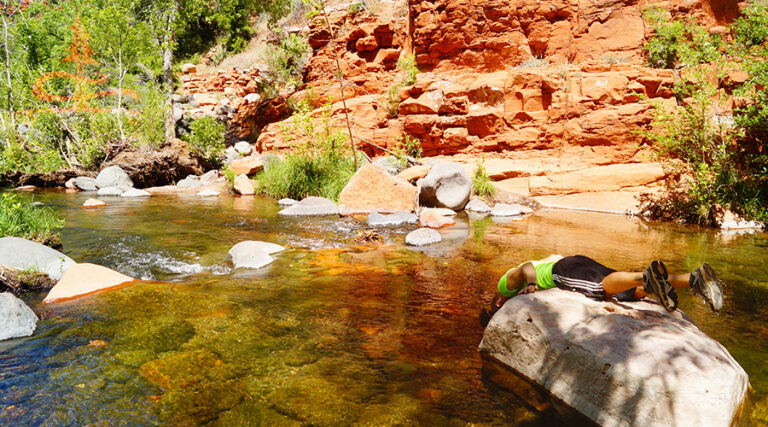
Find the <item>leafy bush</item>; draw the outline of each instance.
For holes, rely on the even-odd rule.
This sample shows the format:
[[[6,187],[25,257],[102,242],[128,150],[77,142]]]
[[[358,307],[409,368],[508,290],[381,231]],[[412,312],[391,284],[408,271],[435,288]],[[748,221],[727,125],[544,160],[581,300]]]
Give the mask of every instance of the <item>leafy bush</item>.
[[[484,166],[484,162],[481,162],[477,167],[474,174],[472,182],[472,187],[474,191],[478,196],[485,197],[491,197],[496,193],[496,189],[493,185],[491,180]]]
[[[420,73],[416,62],[415,55],[407,55],[409,56],[404,56],[398,59],[397,68],[405,72],[405,77],[403,83],[404,86],[408,86],[413,85],[416,81],[416,76]]]
[[[193,150],[201,155],[205,159],[217,165],[225,150],[225,136],[226,126],[213,117],[204,117],[192,122],[190,128],[189,143]]]
[[[287,37],[282,38],[278,46],[268,46],[266,53],[266,61],[277,85],[283,87],[299,83],[301,72],[310,54],[310,48],[305,38],[295,34],[291,34]]]
[[[257,177],[261,191],[276,198],[287,197],[300,199],[309,196],[322,196],[336,201],[340,193],[355,171],[354,162],[350,154],[348,138],[340,128],[333,127],[330,121],[330,104],[326,104],[319,117],[311,117],[308,102],[304,100],[297,104],[298,111],[292,116],[292,124],[283,127],[283,135],[286,142],[294,142],[295,152],[287,156],[285,160],[271,162]]]
[[[388,107],[387,114],[388,118],[398,118],[398,111],[400,103],[400,89],[403,88],[399,85],[395,85],[390,87],[388,91]]]
[[[421,142],[418,138],[414,138],[409,135],[404,135],[400,141],[396,145],[392,151],[399,165],[403,168],[407,168],[410,160],[417,160],[421,159],[423,152]]]
[[[719,36],[709,34],[706,29],[692,21],[671,20],[665,10],[656,8],[649,8],[644,11],[644,17],[654,31],[654,36],[645,43],[644,48],[647,53],[649,66],[660,68],[673,68],[679,64],[694,65],[714,61],[720,54],[719,49],[722,43]]]
[[[49,207],[36,207],[29,201],[21,199],[18,195],[11,193],[0,193],[0,237],[12,236],[25,238],[56,247],[61,245],[55,233],[63,227],[64,221]]]
[[[349,5],[348,10],[348,15],[353,16],[366,10],[366,7],[364,3],[360,1],[356,2],[354,2]]]
[[[762,45],[768,38],[768,5],[762,2],[753,2],[743,11],[743,15],[734,22],[732,28],[734,38],[742,47],[747,48]]]

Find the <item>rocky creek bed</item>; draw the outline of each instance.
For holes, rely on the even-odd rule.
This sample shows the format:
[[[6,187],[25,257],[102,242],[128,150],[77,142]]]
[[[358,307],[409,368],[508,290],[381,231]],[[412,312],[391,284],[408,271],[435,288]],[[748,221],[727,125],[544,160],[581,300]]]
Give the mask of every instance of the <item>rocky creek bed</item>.
[[[638,269],[649,259],[662,257],[671,269],[692,269],[705,259],[717,268],[726,283],[724,311],[714,316],[696,299],[681,291],[681,307],[707,334],[722,343],[747,372],[754,390],[742,419],[744,426],[765,423],[768,418],[768,322],[768,279],[764,266],[768,234],[733,234],[667,225],[648,225],[632,218],[579,212],[541,211],[525,219],[455,216],[456,225],[439,230],[441,242],[424,248],[405,246],[405,236],[419,225],[380,229],[384,245],[355,245],[356,232],[368,227],[356,219],[279,217],[277,202],[259,197],[225,197],[206,199],[184,195],[121,200],[95,211],[80,208],[88,195],[46,192],[33,197],[60,210],[68,222],[62,234],[66,254],[79,262],[92,262],[147,281],[51,306],[40,304],[45,294],[26,294],[25,300],[41,318],[34,337],[0,342],[0,421],[4,424],[83,424],[108,419],[133,424],[216,422],[226,426],[245,421],[267,424],[411,424],[434,425],[553,423],[484,379],[478,345],[483,334],[477,314],[488,302],[498,277],[513,263],[554,253],[583,253],[620,269]],[[233,269],[226,256],[234,244],[246,240],[270,241],[288,247],[268,267],[257,270]]]

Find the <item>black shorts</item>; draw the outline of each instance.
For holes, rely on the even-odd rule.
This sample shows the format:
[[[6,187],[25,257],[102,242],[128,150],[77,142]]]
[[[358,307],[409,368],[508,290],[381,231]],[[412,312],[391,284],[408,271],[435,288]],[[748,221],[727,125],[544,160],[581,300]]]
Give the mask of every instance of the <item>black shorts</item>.
[[[606,294],[602,284],[603,279],[608,275],[616,271],[605,266],[585,256],[578,255],[565,257],[555,263],[552,270],[553,280],[557,287],[562,289],[579,292],[591,298],[601,300],[606,299]],[[621,301],[627,301],[634,300],[635,288],[632,288],[612,296]]]

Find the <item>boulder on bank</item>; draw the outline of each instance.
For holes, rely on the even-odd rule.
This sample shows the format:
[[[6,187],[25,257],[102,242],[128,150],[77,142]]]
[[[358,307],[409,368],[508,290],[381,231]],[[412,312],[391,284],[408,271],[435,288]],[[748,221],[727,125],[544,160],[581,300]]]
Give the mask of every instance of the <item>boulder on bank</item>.
[[[406,244],[414,246],[423,246],[440,242],[442,239],[440,233],[433,229],[429,228],[420,228],[409,233],[406,237]]]
[[[133,187],[133,182],[128,174],[120,167],[116,165],[112,165],[105,168],[100,172],[96,178],[96,186],[100,189],[111,187]]]
[[[472,212],[481,213],[486,213],[491,212],[491,208],[482,200],[478,198],[473,198],[475,199],[470,200],[465,207],[465,210]]]
[[[22,301],[10,293],[0,293],[0,341],[13,338],[31,336],[36,328],[38,318],[32,310]]]
[[[344,215],[367,214],[373,212],[394,212],[401,211],[412,212],[416,207],[418,189],[406,181],[388,174],[385,170],[374,164],[366,164],[355,173],[339,195],[339,214]]]
[[[112,270],[106,267],[88,263],[78,263],[69,268],[44,299],[43,303],[51,303],[59,300],[72,298],[89,294],[94,292],[111,288],[127,283],[135,281],[136,279]]]
[[[399,163],[396,157],[392,156],[382,156],[374,160],[372,164],[375,165],[384,170],[390,175],[394,176],[399,174],[403,169],[403,168]]]
[[[4,265],[21,270],[31,270],[47,274],[50,277],[55,280],[59,280],[68,269],[75,264],[74,260],[62,253],[54,249],[32,241],[16,237],[4,237],[0,239],[0,265]]]
[[[103,187],[105,188],[100,188],[97,192],[97,196],[113,196],[118,197],[122,195],[125,191],[123,189],[116,187]]]
[[[279,245],[273,243],[258,241],[244,241],[233,246],[228,253],[235,268],[248,268],[257,269],[265,266],[269,264],[274,260],[270,255],[284,250],[285,248]]]
[[[97,191],[98,189],[95,178],[81,176],[74,179],[73,183],[76,188],[82,191]]]
[[[255,194],[255,190],[253,185],[250,179],[246,175],[242,174],[237,176],[234,180],[233,185],[234,193],[242,195],[251,195]]]
[[[256,173],[260,171],[264,168],[264,163],[260,156],[250,156],[236,159],[230,163],[230,169],[236,174],[241,174],[250,175]]]
[[[510,299],[495,315],[486,329],[480,347],[486,372],[494,372],[490,379],[502,386],[520,383],[519,377],[536,385],[528,391],[544,388],[550,393],[553,407],[564,404],[568,406],[558,408],[586,418],[599,425],[732,425],[747,395],[748,376],[723,346],[706,335],[681,312],[668,313],[658,304],[644,301],[615,303],[591,300],[578,293],[552,289]],[[529,399],[548,397],[545,393]],[[533,405],[544,411],[546,406]]]
[[[455,210],[459,210],[463,209],[469,200],[472,182],[465,170],[462,166],[456,163],[446,162],[442,162],[434,165],[426,176],[418,180],[417,184],[419,188],[419,205],[429,207],[440,207]]]
[[[405,224],[414,224],[418,222],[418,216],[410,212],[398,212],[391,214],[382,214],[377,212],[373,212],[367,216],[367,224],[371,227],[382,227],[399,226]]]
[[[338,215],[339,211],[337,205],[332,201],[323,197],[310,196],[295,204],[289,206],[279,212],[280,215],[291,216],[311,216],[334,215]]]

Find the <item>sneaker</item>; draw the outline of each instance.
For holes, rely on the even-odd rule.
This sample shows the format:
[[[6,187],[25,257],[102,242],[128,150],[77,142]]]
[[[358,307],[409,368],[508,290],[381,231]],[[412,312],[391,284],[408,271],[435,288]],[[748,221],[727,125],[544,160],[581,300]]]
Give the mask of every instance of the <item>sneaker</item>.
[[[669,312],[673,312],[677,306],[677,296],[675,290],[668,281],[668,272],[662,261],[653,261],[649,267],[643,272],[644,282],[644,292],[655,295],[657,299],[664,307]]]
[[[708,263],[703,263],[702,266],[693,271],[690,275],[689,281],[691,290],[694,295],[699,295],[710,307],[713,311],[717,311],[721,309],[723,304],[723,295],[714,269]]]

